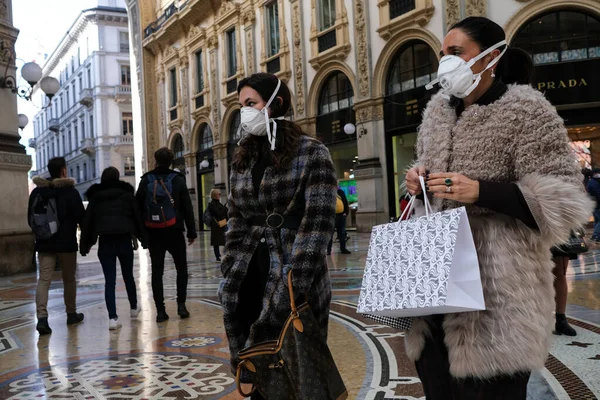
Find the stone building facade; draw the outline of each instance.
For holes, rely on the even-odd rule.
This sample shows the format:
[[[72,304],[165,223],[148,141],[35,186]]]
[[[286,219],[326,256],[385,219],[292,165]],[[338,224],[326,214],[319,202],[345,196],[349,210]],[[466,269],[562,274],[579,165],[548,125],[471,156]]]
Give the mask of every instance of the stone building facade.
[[[321,139],[329,148],[335,164],[340,186],[348,194],[353,209],[349,224],[364,232],[398,214],[404,170],[413,160],[415,139],[422,112],[430,96],[423,86],[436,77],[438,56],[444,36],[452,24],[467,16],[481,15],[491,18],[505,28],[509,43],[522,43],[534,57],[539,72],[557,65],[560,70],[585,61],[588,68],[596,64],[595,22],[600,18],[598,2],[594,0],[574,0],[567,3],[557,0],[377,0],[127,0],[133,44],[134,88],[140,95],[139,103],[134,99],[134,114],[139,113],[140,135],[143,145],[136,149],[140,172],[152,167],[152,154],[160,146],[170,146],[176,153],[178,167],[185,171],[199,215],[205,207],[211,187],[227,189],[230,160],[235,147],[239,116],[236,86],[240,79],[257,71],[273,72],[289,85],[293,96],[293,109],[289,116],[308,133]],[[588,115],[599,104],[595,96],[572,87],[559,92],[560,83],[555,83],[557,98],[562,98],[569,92],[572,99],[558,107],[565,113],[580,110],[580,116]],[[543,49],[539,44],[553,36],[549,30],[527,36],[531,25],[541,19],[545,22],[564,19],[567,23],[553,25],[556,49]],[[569,134],[600,135],[597,117],[576,119]],[[575,33],[586,43],[571,40],[565,27],[581,18],[585,21]],[[356,125],[356,134],[346,135],[343,128],[348,122]],[[593,89],[597,80],[589,76],[587,89]],[[572,70],[576,75],[586,71]]]

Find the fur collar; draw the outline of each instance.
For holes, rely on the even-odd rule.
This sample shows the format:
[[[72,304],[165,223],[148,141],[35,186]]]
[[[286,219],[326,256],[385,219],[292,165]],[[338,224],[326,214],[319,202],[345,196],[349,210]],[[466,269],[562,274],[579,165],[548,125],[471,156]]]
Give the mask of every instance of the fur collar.
[[[66,188],[75,186],[75,181],[71,178],[58,178],[49,180],[38,176],[32,178],[33,183],[38,187],[42,188],[46,187],[53,188]]]
[[[90,187],[86,193],[88,199],[101,192],[112,190],[116,190],[120,192],[130,193],[133,194],[134,192],[134,187],[130,184],[126,182],[120,180],[118,181],[103,183],[95,184]]]

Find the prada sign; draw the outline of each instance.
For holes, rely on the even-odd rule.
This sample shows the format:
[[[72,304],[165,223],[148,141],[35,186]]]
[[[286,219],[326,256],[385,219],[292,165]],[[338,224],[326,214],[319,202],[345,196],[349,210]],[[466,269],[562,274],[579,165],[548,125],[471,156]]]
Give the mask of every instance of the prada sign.
[[[600,74],[596,71],[600,71],[600,59],[587,60],[557,63],[550,65],[541,65],[536,67],[535,72],[535,82],[534,86],[539,90],[543,92],[553,105],[563,105],[596,102],[600,101]]]

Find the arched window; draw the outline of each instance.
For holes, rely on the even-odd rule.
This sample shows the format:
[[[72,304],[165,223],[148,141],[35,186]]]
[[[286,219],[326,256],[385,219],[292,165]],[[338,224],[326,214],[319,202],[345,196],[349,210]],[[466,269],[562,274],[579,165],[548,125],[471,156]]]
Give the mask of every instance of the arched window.
[[[319,102],[319,115],[329,114],[330,113],[352,107],[354,99],[353,88],[347,76],[341,72],[336,72],[329,77],[321,90]]]
[[[438,60],[436,55],[428,44],[417,41],[406,44],[397,53],[388,74],[387,83],[387,95],[391,95],[403,92],[424,86],[437,77]]]
[[[179,134],[177,134],[173,143],[173,146],[172,151],[174,152],[175,158],[176,159],[183,157],[184,151],[184,144],[182,136]]]
[[[520,48],[532,55],[535,65],[582,60],[600,57],[600,20],[594,16],[575,10],[562,10],[548,13],[534,17],[520,29],[512,42],[512,46]]]
[[[199,153],[200,151],[211,150],[213,146],[213,138],[212,131],[209,125],[205,123],[200,127],[200,137],[201,139],[199,143],[198,149]]]
[[[230,123],[229,129],[229,133],[230,141],[236,143],[241,139],[241,135],[239,131],[240,119],[240,110],[235,110],[233,113]]]

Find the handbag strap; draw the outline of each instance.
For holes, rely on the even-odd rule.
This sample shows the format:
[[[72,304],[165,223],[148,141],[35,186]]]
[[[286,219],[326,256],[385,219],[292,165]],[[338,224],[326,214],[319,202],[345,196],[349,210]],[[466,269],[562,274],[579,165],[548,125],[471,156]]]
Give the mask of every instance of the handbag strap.
[[[256,387],[253,383],[251,389],[249,393],[244,393],[242,388],[241,385],[241,369],[243,365],[243,364],[247,362],[244,360],[239,363],[237,367],[236,374],[237,391],[243,398],[247,398],[251,396],[256,390]]]
[[[424,199],[424,203],[426,215],[428,219],[432,211],[432,207],[428,198],[426,188],[424,177],[420,176],[419,178],[421,186]],[[409,202],[397,223],[401,223],[403,221],[405,216],[407,216],[410,218],[415,207],[415,201],[418,196],[411,196]]]

